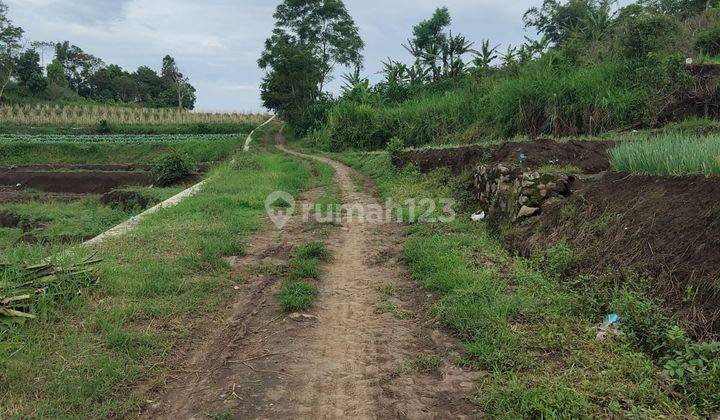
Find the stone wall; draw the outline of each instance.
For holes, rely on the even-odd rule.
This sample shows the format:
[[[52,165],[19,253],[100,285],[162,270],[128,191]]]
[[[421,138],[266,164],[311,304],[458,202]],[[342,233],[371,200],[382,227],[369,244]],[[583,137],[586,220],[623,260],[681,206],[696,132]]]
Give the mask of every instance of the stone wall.
[[[477,198],[488,218],[498,221],[509,221],[513,222],[523,218],[535,216],[541,213],[543,205],[550,200],[557,200],[567,197],[570,193],[570,184],[574,181],[574,177],[566,174],[540,173],[536,171],[527,171],[520,167],[501,164],[479,165],[475,173],[474,182]]]

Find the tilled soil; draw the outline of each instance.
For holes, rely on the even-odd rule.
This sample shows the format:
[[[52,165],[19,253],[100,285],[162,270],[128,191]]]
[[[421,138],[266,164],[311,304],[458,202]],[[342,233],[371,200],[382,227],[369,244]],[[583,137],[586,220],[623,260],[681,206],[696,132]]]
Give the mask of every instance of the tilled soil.
[[[543,208],[543,215],[529,219],[516,229],[510,239],[514,248],[526,255],[543,250],[565,238],[571,246],[581,252],[582,258],[578,265],[585,272],[602,274],[610,270],[620,274],[622,281],[636,281],[631,277],[624,277],[622,272],[635,273],[650,279],[653,294],[664,301],[666,307],[686,322],[694,337],[700,339],[716,339],[720,334],[720,306],[717,299],[720,287],[720,205],[717,199],[720,195],[720,184],[716,179],[702,176],[643,176],[618,173],[609,173],[604,176],[574,183],[572,194],[568,199]]]
[[[261,233],[252,239],[248,256],[235,261],[237,275],[247,276],[225,318],[195,336],[194,345],[179,359],[177,371],[171,374],[167,386],[142,416],[146,418],[203,418],[219,413],[231,413],[237,418],[474,418],[480,415],[466,398],[473,392],[480,373],[467,372],[453,365],[460,345],[424,316],[424,306],[432,297],[418,290],[397,258],[401,248],[402,239],[400,226],[371,226],[357,220],[345,221],[340,227],[305,225],[297,215],[284,230]],[[313,309],[306,313],[290,314],[283,312],[276,295],[281,282],[273,267],[282,266],[298,243],[319,238],[326,242],[334,257],[325,267],[318,284],[319,294]],[[333,166],[346,203],[378,204],[375,198],[361,192],[353,185],[350,168],[330,159],[313,157]],[[441,363],[436,372],[424,373],[397,369],[421,356],[440,357]],[[399,318],[381,309],[389,301],[406,315]],[[383,296],[379,287],[388,285],[398,292],[393,296]],[[312,193],[303,202],[313,202]]]
[[[456,175],[468,168],[472,168],[483,162],[503,163],[516,165],[520,163],[520,154],[526,155],[522,165],[528,169],[535,169],[548,165],[560,167],[573,166],[577,167],[584,173],[596,173],[608,170],[610,166],[608,150],[613,147],[614,142],[608,141],[575,141],[559,142],[547,139],[540,139],[526,142],[507,142],[497,145],[476,145],[451,148],[431,148],[398,152],[393,159],[393,164],[398,167],[404,167],[410,164],[416,165],[422,172],[426,172],[445,167],[450,169]]]

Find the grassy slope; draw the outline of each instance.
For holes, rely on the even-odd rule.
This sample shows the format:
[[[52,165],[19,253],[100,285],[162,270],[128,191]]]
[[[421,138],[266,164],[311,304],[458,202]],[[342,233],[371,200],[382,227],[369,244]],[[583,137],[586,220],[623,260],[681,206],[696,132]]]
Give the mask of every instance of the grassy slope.
[[[468,354],[463,363],[489,372],[473,399],[489,417],[547,417],[626,416],[630,414],[653,417],[662,414],[692,413],[696,410],[689,396],[678,398],[658,376],[661,369],[630,339],[612,339],[597,341],[592,327],[603,319],[595,302],[590,301],[580,288],[574,287],[563,276],[564,268],[574,260],[573,251],[565,247],[549,250],[548,254],[532,261],[513,257],[488,233],[484,225],[470,222],[467,215],[461,215],[456,222],[448,224],[419,224],[410,228],[404,256],[416,280],[425,288],[438,292],[442,296],[436,307],[436,315],[464,341]],[[407,171],[396,171],[390,165],[387,155],[346,154],[337,156],[377,180],[382,194],[400,201],[409,196],[441,197],[454,192],[444,174],[421,175]]]
[[[50,164],[59,163],[77,164],[82,163],[152,163],[159,157],[173,150],[186,154],[196,162],[206,162],[222,160],[240,147],[244,141],[244,136],[234,135],[206,138],[199,136],[181,140],[153,141],[143,141],[147,137],[139,137],[140,141],[133,141],[132,137],[116,141],[83,143],[72,141],[57,141],[43,142],[35,139],[31,140],[6,141],[0,143],[0,165],[16,165],[42,163]]]
[[[79,243],[85,238],[92,237],[99,234],[125,220],[132,214],[137,214],[145,209],[136,208],[129,212],[119,208],[102,204],[98,198],[91,196],[78,201],[68,202],[55,202],[31,201],[20,203],[0,203],[0,212],[10,212],[20,215],[20,228],[0,228],[0,256],[10,248],[25,234],[29,234],[41,242],[40,247],[47,247],[47,243],[61,248],[65,243]],[[121,188],[125,191],[135,191],[151,199],[147,206],[150,207],[169,198],[183,190],[185,186],[177,186],[168,188],[146,187],[131,187]],[[22,225],[28,225],[32,228],[23,231]]]
[[[263,153],[255,153],[239,161],[237,171],[225,165],[215,170],[213,178],[201,193],[175,207],[153,215],[127,236],[110,241],[101,248],[99,255],[104,258],[97,288],[79,295],[75,300],[54,307],[36,323],[0,333],[0,418],[19,416],[54,418],[79,417],[96,418],[121,415],[143,404],[142,394],[133,387],[139,381],[149,381],[151,386],[160,385],[161,375],[171,361],[170,351],[178,341],[189,334],[193,324],[219,305],[230,285],[229,268],[222,257],[242,254],[245,240],[253,230],[260,228],[266,195],[276,189],[296,193],[310,186],[311,174],[308,166],[288,157]],[[41,257],[20,249],[7,257],[18,261]]]

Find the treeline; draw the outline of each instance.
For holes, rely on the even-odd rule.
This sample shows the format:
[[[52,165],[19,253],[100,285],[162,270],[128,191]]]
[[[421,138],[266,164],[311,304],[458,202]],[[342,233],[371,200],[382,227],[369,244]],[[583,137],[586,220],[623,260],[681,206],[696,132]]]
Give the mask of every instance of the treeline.
[[[11,22],[7,15],[8,7],[0,0],[0,102],[18,103],[48,101],[73,102],[87,100],[104,103],[136,104],[154,108],[173,107],[193,109],[196,98],[195,89],[180,71],[174,58],[168,55],[163,58],[161,73],[147,66],[143,66],[131,73],[114,64],[107,64],[97,57],[68,42],[28,42],[25,38],[25,31]],[[43,58],[47,53],[51,58],[50,63],[45,67]]]
[[[692,63],[715,63],[720,52],[720,8],[715,0],[643,0],[619,9],[613,0],[545,0],[524,15],[524,24],[538,33],[521,45],[500,47],[486,40],[476,44],[451,31],[451,15],[447,8],[438,9],[433,16],[415,26],[405,47],[413,57],[412,63],[389,58],[383,65],[384,80],[374,85],[363,77],[360,63],[349,62],[353,70],[344,77],[346,83],[339,98],[333,98],[323,92],[312,70],[318,55],[310,42],[297,34],[308,26],[287,26],[279,19],[274,38],[283,33],[282,78],[270,62],[262,99],[275,98],[265,102],[320,146],[330,150],[383,148],[393,136],[409,147],[431,143],[474,142],[480,139],[544,134],[560,136],[600,133],[609,130],[657,126],[693,115],[716,117],[720,115],[720,90],[713,78],[703,78],[702,67]],[[268,41],[269,52],[277,44]],[[332,40],[344,40],[336,35]]]

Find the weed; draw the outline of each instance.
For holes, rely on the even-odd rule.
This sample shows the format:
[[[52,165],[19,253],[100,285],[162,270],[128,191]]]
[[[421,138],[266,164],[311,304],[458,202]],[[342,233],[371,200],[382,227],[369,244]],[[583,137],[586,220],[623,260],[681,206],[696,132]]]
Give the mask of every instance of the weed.
[[[384,284],[377,286],[376,289],[377,292],[386,296],[394,296],[397,294],[398,290],[397,286],[393,284],[389,283],[384,283]]]
[[[395,318],[400,319],[406,319],[412,316],[410,313],[400,308],[394,303],[385,298],[383,298],[378,300],[375,304],[376,309],[375,312],[379,314],[388,313],[392,314]]]
[[[317,279],[320,277],[320,260],[313,258],[308,259],[304,258],[295,258],[290,261],[290,270],[287,276],[292,280]]]
[[[305,259],[315,259],[326,262],[330,260],[331,256],[329,251],[326,246],[324,242],[311,242],[296,246],[295,253],[298,258]]]
[[[285,310],[290,311],[295,311],[307,309],[312,306],[312,304],[317,294],[317,290],[315,286],[307,282],[299,281],[292,281],[284,284],[280,293],[280,301]]]
[[[443,359],[436,355],[422,355],[413,360],[406,361],[394,369],[393,374],[395,376],[404,376],[415,372],[427,374],[430,374],[438,371],[442,365]]]

